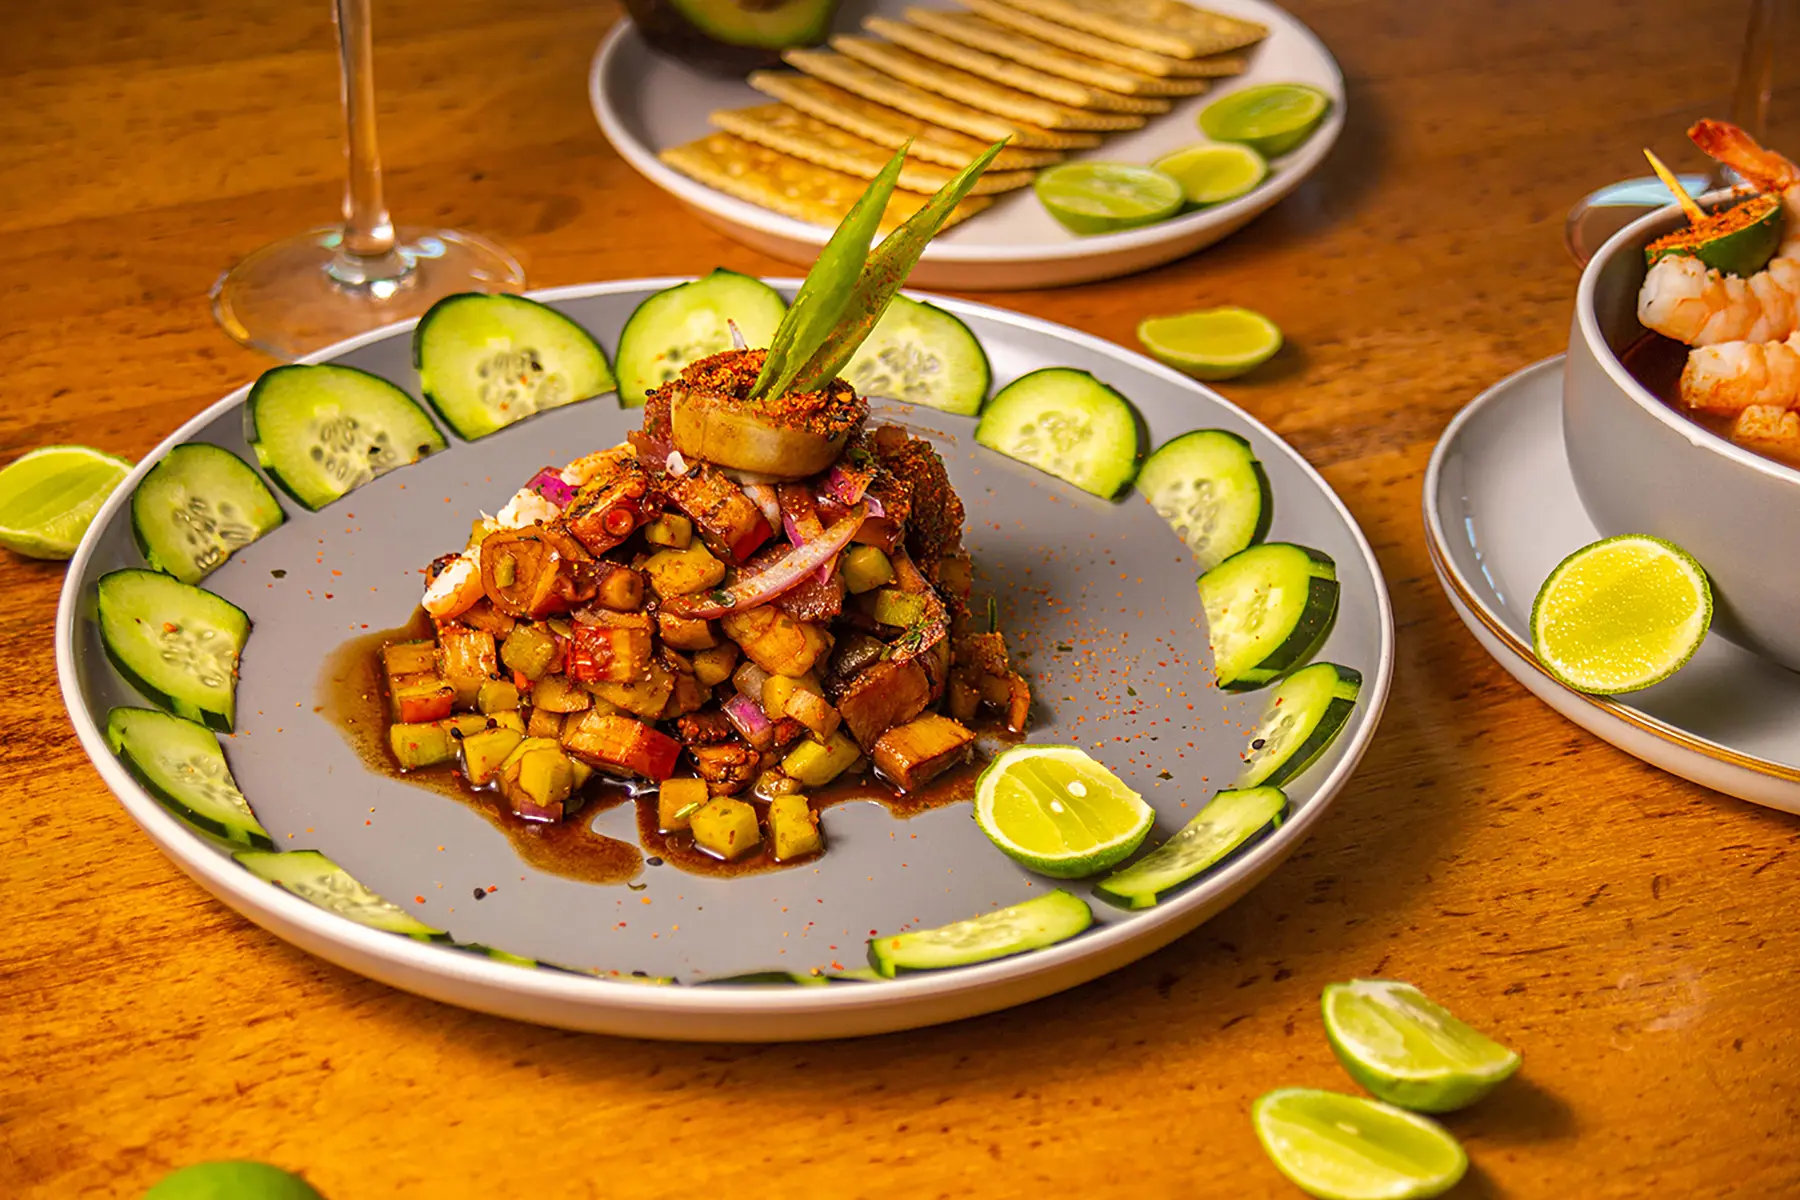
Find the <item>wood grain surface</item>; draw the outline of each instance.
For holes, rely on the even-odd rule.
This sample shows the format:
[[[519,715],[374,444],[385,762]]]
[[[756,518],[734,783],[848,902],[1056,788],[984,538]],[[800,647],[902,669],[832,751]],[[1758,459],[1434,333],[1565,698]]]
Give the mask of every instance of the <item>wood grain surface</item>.
[[[1796,1038],[1800,821],[1720,797],[1640,764],[1560,719],[1505,675],[1462,629],[1434,581],[1420,531],[1420,478],[1434,439],[1458,407],[1495,379],[1563,348],[1576,275],[1559,242],[1563,211],[1585,190],[1643,170],[1640,145],[1698,168],[1680,133],[1695,116],[1725,114],[1743,6],[1675,0],[1296,0],[1292,7],[1338,54],[1349,82],[1349,125],[1325,167],[1268,216],[1203,256],[1127,280],[990,299],[1128,344],[1141,316],[1227,302],[1266,311],[1291,341],[1274,364],[1224,389],[1318,464],[1368,531],[1392,587],[1400,632],[1396,689],[1374,749],[1319,831],[1269,882],[1192,936],[1098,983],[984,1020],[859,1042],[757,1048],[639,1043],[546,1030],[444,1007],[362,979],[287,947],[212,900],[155,850],[107,793],[70,732],[55,686],[51,634],[60,566],[0,560],[0,795],[0,1195],[133,1197],[175,1165],[244,1156],[302,1169],[333,1200],[398,1197],[937,1196],[1297,1196],[1259,1151],[1247,1117],[1252,1098],[1282,1084],[1354,1089],[1332,1059],[1316,1015],[1322,985],[1361,974],[1408,978],[1525,1054],[1523,1073],[1484,1104],[1447,1119],[1475,1162],[1460,1197],[1786,1196],[1800,1194],[1800,1039]],[[180,422],[270,364],[214,329],[206,290],[236,257],[335,213],[342,165],[332,36],[324,0],[67,0],[15,7],[0,45],[0,458],[66,440],[140,457]],[[585,105],[587,60],[618,12],[614,0],[378,0],[376,47],[390,203],[398,220],[474,227],[517,249],[535,285],[732,269],[787,274],[675,209],[611,152]]]

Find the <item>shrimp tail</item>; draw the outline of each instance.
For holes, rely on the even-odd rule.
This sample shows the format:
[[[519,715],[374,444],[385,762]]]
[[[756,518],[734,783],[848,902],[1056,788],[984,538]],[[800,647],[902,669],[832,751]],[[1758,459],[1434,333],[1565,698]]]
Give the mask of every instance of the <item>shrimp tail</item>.
[[[1778,153],[1763,147],[1749,134],[1735,124],[1702,118],[1689,129],[1688,136],[1708,156],[1734,169],[1761,192],[1779,193],[1800,180],[1800,166]]]

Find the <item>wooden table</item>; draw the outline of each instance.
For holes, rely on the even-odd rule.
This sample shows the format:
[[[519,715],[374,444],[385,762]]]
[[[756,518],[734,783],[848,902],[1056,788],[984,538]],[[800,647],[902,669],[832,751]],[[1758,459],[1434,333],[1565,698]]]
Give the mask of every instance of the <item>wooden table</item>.
[[[0,642],[14,682],[0,697],[4,932],[0,954],[0,1195],[132,1196],[177,1164],[244,1155],[303,1169],[334,1200],[399,1197],[653,1197],[696,1189],[739,1196],[1296,1196],[1259,1151],[1246,1116],[1252,1098],[1281,1084],[1347,1088],[1316,1019],[1321,986],[1359,974],[1409,978],[1525,1053],[1524,1073],[1485,1104],[1448,1120],[1476,1163],[1460,1196],[1800,1195],[1800,1044],[1794,1033],[1800,821],[1713,795],[1641,764],[1564,722],[1507,677],[1461,628],[1433,580],[1420,530],[1419,483],[1432,443],[1455,409],[1497,378],[1563,348],[1576,274],[1559,245],[1562,212],[1583,191],[1642,169],[1641,144],[1696,168],[1680,132],[1697,115],[1723,115],[1742,14],[1680,0],[1296,1],[1293,7],[1338,54],[1349,80],[1349,126],[1325,168],[1269,216],[1204,256],[1128,280],[1000,300],[1128,344],[1140,316],[1230,301],[1268,312],[1291,341],[1273,366],[1225,389],[1318,464],[1368,531],[1393,589],[1400,640],[1395,692],[1375,747],[1321,829],[1268,883],[1189,938],[1101,981],[1025,1008],[948,1027],[851,1043],[754,1047],[642,1044],[530,1027],[430,1003],[338,970],[264,934],[186,881],[108,796],[71,734],[55,688],[51,635],[60,566],[0,560]],[[206,289],[242,253],[332,216],[342,170],[331,36],[323,1],[69,0],[18,7],[0,44],[1,457],[67,440],[139,457],[176,425],[269,364],[215,331]],[[732,268],[787,273],[675,210],[603,142],[584,101],[587,59],[618,11],[614,0],[381,0],[376,6],[382,129],[396,216],[480,228],[519,250],[536,285]]]

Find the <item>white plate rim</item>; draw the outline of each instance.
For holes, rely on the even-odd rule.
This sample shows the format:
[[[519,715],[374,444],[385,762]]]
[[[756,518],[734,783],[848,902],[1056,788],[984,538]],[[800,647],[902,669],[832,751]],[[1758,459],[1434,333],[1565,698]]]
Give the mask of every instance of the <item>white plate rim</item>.
[[[243,402],[251,385],[241,386],[191,418],[144,456],[99,510],[68,566],[53,628],[59,690],[82,747],[109,789],[164,853],[217,897],[290,943],[290,928],[324,944],[336,944],[360,960],[384,961],[409,973],[580,1009],[658,1016],[804,1016],[916,1005],[965,992],[989,993],[1067,973],[1078,963],[1147,942],[1146,953],[1180,933],[1159,935],[1220,895],[1236,896],[1282,862],[1324,816],[1374,740],[1390,694],[1395,655],[1393,614],[1385,576],[1362,528],[1332,487],[1298,451],[1251,414],[1202,384],[1132,351],[1080,330],[991,305],[911,291],[956,313],[972,312],[1027,331],[1055,336],[1198,391],[1242,419],[1288,453],[1342,520],[1373,579],[1379,639],[1376,670],[1364,692],[1368,718],[1346,744],[1340,761],[1319,783],[1312,799],[1279,828],[1202,883],[1165,904],[1042,950],[939,973],[921,972],[867,986],[791,987],[634,987],[598,976],[540,970],[532,971],[363,926],[261,880],[209,847],[201,836],[151,797],[114,755],[81,696],[74,652],[74,627],[88,603],[82,583],[100,531],[127,503],[138,481],[164,454]],[[524,294],[547,303],[622,292],[665,288],[692,280],[692,276],[627,279],[535,290]],[[305,364],[326,361],[416,326],[416,317],[344,340],[297,360]],[[768,278],[772,287],[797,287],[796,278]],[[1050,992],[1080,981],[1071,979],[1042,989]]]
[[[929,243],[921,259],[925,263],[1028,264],[1074,261],[1119,255],[1189,239],[1218,226],[1233,230],[1278,204],[1316,170],[1334,146],[1344,126],[1347,103],[1342,68],[1320,38],[1298,18],[1266,0],[1251,0],[1258,8],[1271,11],[1323,59],[1330,77],[1331,111],[1302,148],[1272,178],[1236,200],[1134,230],[1075,238],[1069,242],[1008,245],[938,242]],[[589,103],[609,143],[642,177],[679,200],[732,225],[822,248],[832,230],[795,219],[719,192],[663,164],[654,151],[634,138],[606,98],[602,81],[609,64],[636,27],[627,16],[622,17],[597,48],[589,73]]]
[[[1723,766],[1744,770],[1786,782],[1800,783],[1800,767],[1748,754],[1687,731],[1615,699],[1578,692],[1557,679],[1538,662],[1534,651],[1462,576],[1449,550],[1450,542],[1436,502],[1443,466],[1463,428],[1482,410],[1515,387],[1529,381],[1539,373],[1560,372],[1567,353],[1561,353],[1526,366],[1490,386],[1461,409],[1444,430],[1432,452],[1424,478],[1422,504],[1427,547],[1434,569],[1444,587],[1521,665],[1572,698],[1613,719],[1682,750],[1702,756]]]

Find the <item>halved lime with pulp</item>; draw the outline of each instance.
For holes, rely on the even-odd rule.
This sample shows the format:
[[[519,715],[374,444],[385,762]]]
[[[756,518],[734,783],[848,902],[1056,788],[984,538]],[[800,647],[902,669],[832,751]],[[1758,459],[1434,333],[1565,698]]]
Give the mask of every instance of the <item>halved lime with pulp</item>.
[[[1435,1113],[1453,1111],[1474,1103],[1515,1072],[1522,1061],[1520,1055],[1469,1027],[1412,985],[1394,980],[1358,980],[1327,985],[1322,995],[1322,1013],[1327,1036],[1341,1064],[1356,1081],[1380,1099],[1411,1110]]]
[[[1148,318],[1139,324],[1136,335],[1154,357],[1201,380],[1222,380],[1237,377],[1270,359],[1284,343],[1280,329],[1266,317],[1246,308],[1227,306],[1170,316]]]
[[[1687,553],[1668,541],[1648,535],[1623,535],[1598,541],[1571,554],[1555,567],[1537,594],[1531,613],[1532,640],[1539,662],[1563,684],[1587,694],[1614,694],[1639,690],[1666,678],[1685,664],[1706,637],[1712,613],[1712,598],[1705,570]]]
[[[322,1195],[301,1177],[276,1167],[255,1161],[243,1160],[199,1163],[182,1168],[166,1176],[145,1193],[143,1200],[323,1200]]]
[[[1468,1168],[1467,1156],[1455,1139],[1433,1120],[1379,1102],[1322,1090],[1291,1088],[1266,1093],[1253,1104],[1252,1117],[1257,1136],[1278,1169],[1305,1192],[1322,1200],[1420,1200],[1441,1195],[1459,1181]]]
[[[1242,143],[1271,159],[1290,151],[1306,141],[1330,108],[1330,99],[1324,92],[1303,84],[1273,83],[1236,91],[1209,104],[1198,116],[1199,129],[1215,141]]]
[[[1257,151],[1246,145],[1231,143],[1206,144],[1202,143],[1181,149],[1154,161],[1153,168],[1176,179],[1183,187],[1187,205],[1208,206],[1234,199],[1254,189],[1268,174],[1267,163]]]
[[[1186,197],[1180,182],[1149,167],[1118,163],[1077,162],[1058,165],[1040,173],[1033,185],[1039,199],[1052,216],[1072,232],[1085,235],[1112,232],[1155,223],[1178,214]]]
[[[56,445],[29,452],[0,470],[0,544],[19,554],[42,559],[70,558],[102,503],[132,469],[129,461],[82,445]]]
[[[1125,859],[1141,844],[1153,823],[1155,812],[1117,776],[1085,752],[1072,746],[1021,745],[1003,752],[990,763],[977,781],[974,814],[979,826],[1000,849],[1030,869],[1057,878],[1081,878],[1106,869]]]

